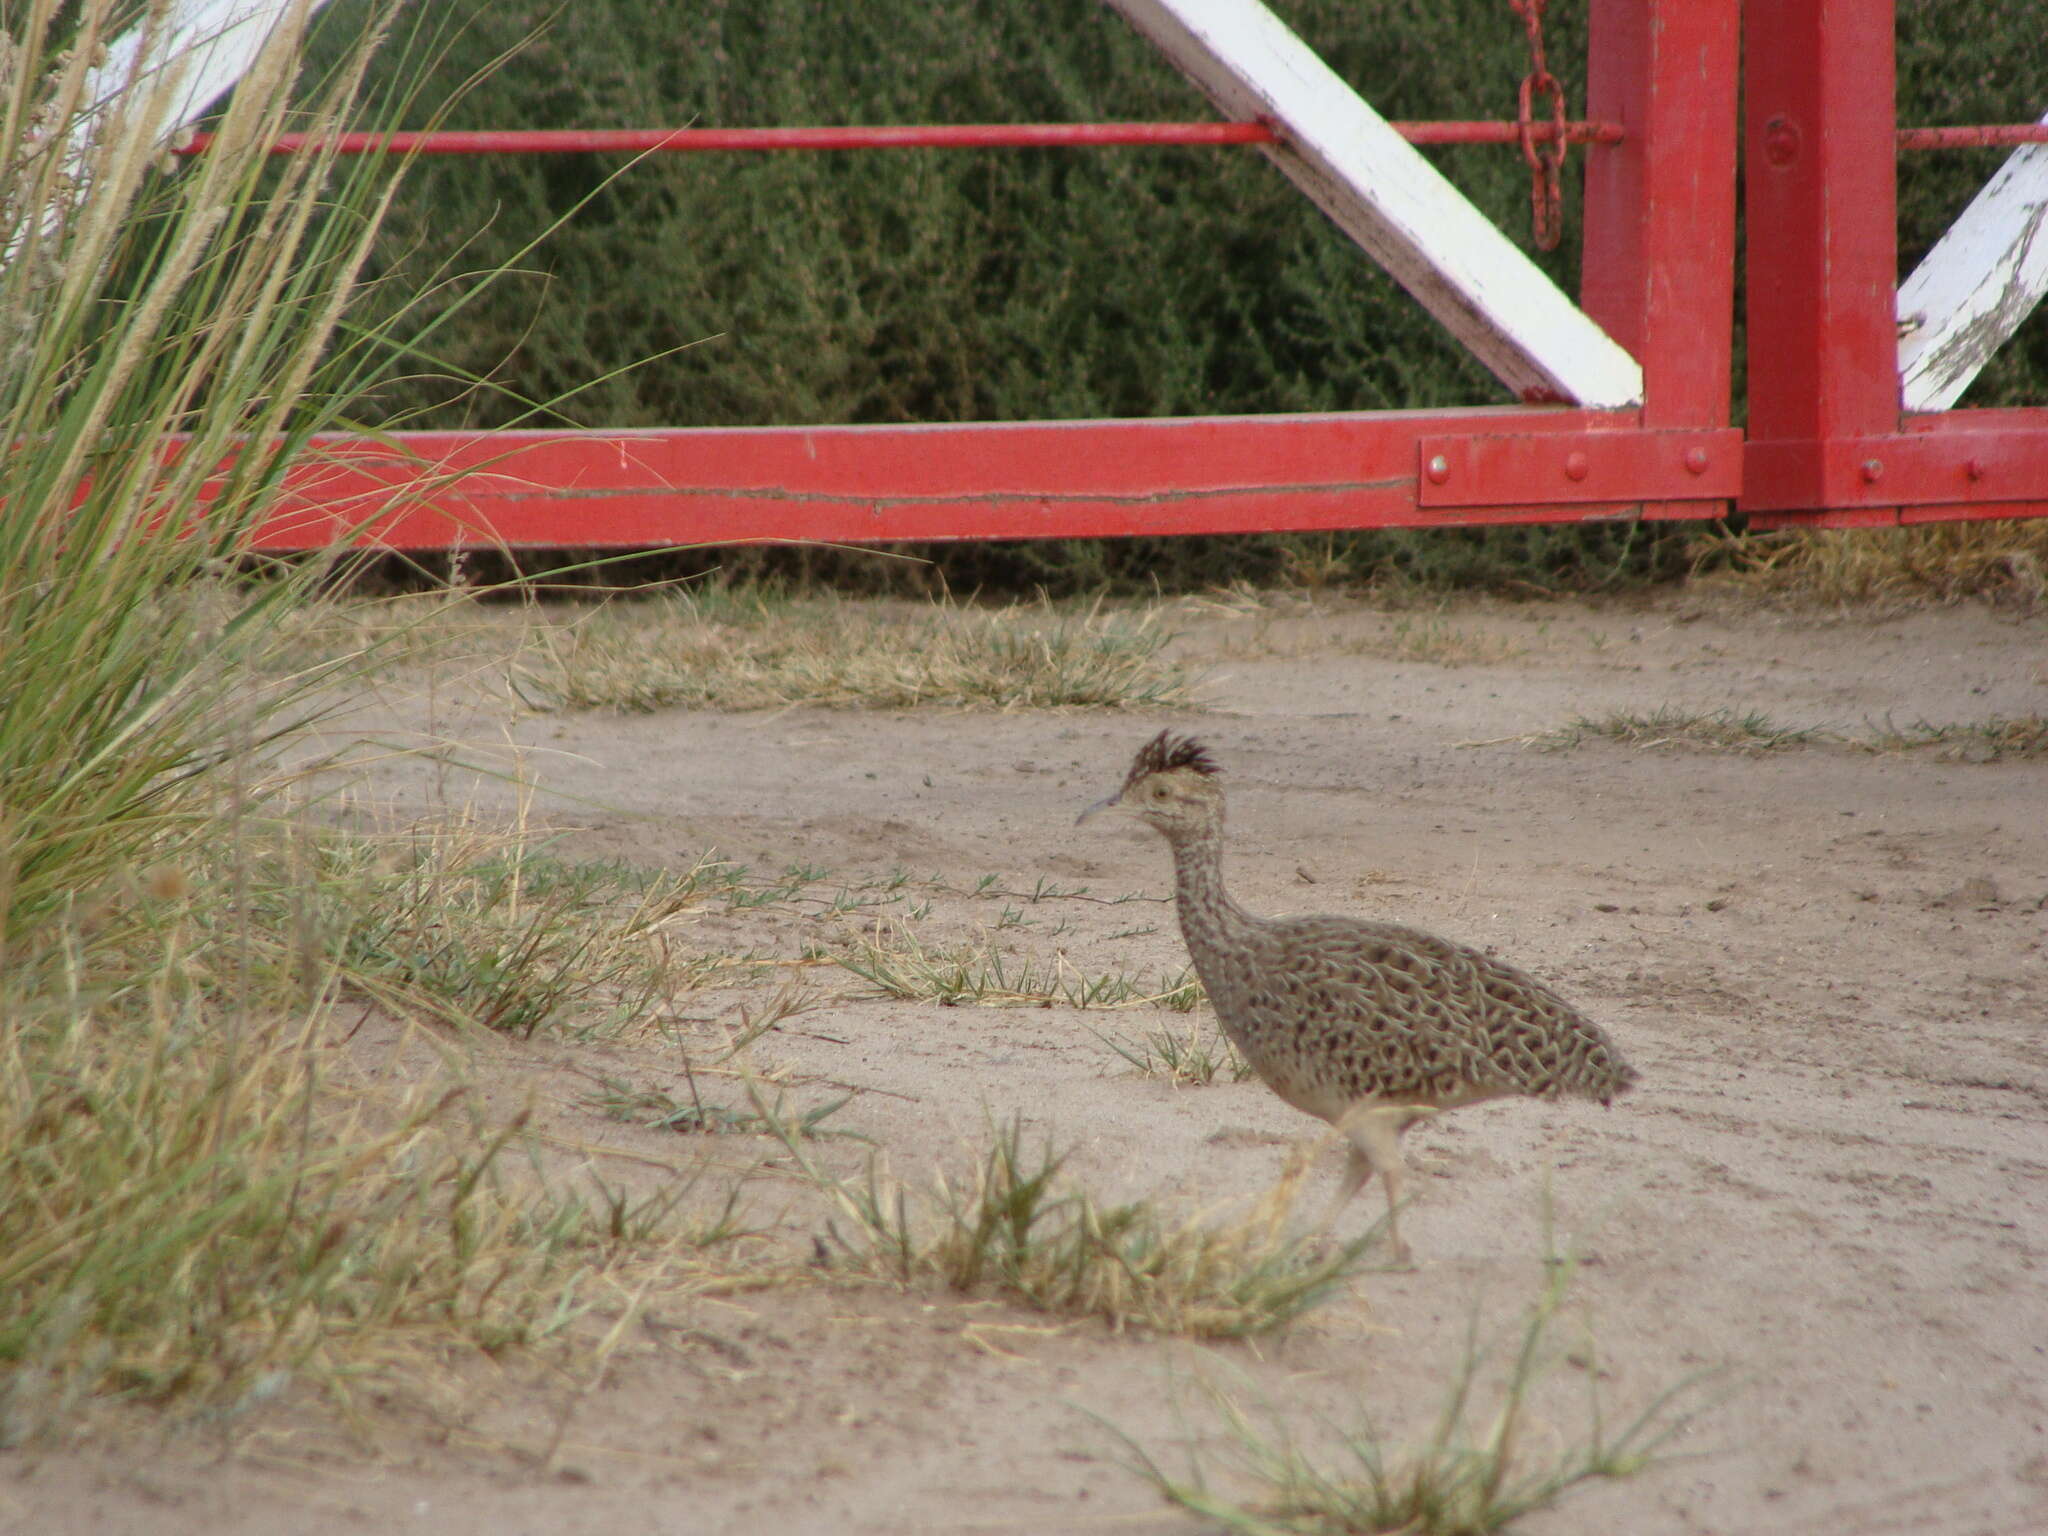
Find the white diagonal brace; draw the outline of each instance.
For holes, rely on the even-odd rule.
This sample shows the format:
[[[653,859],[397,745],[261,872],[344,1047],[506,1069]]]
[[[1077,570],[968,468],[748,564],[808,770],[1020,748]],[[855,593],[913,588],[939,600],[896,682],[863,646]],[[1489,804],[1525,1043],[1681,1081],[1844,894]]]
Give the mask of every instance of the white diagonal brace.
[[[1264,151],[1321,208],[1519,396],[1545,391],[1589,407],[1621,407],[1642,401],[1642,370],[1636,362],[1290,30],[1257,0],[1108,0],[1233,120],[1268,120],[1281,140]]]
[[[1898,351],[1904,407],[1910,411],[1941,411],[1952,406],[2001,345],[2011,337],[2048,291],[2048,144],[2028,144],[2016,149],[1899,289],[1896,309],[1904,329]]]
[[[72,184],[68,199],[80,203],[87,196],[92,144],[96,132],[117,131],[133,143],[153,145],[162,143],[235,85],[250,68],[273,31],[288,17],[301,26],[325,0],[176,0],[136,22],[106,45],[104,59],[89,70],[83,87],[82,121],[63,125],[66,175]],[[15,239],[0,250],[0,269],[14,262],[25,237],[18,228]],[[44,209],[39,225],[45,235],[55,230],[60,210]],[[122,114],[145,110],[154,114],[150,122],[122,121]]]
[[[150,138],[161,140],[200,116],[209,104],[232,88],[250,68],[273,30],[296,10],[300,26],[325,0],[176,0],[155,27],[140,22],[109,44],[106,60],[93,71],[89,100],[102,101],[113,94],[148,90],[162,77],[174,77],[176,86],[164,103],[160,121],[150,126]],[[137,57],[146,44],[149,56]]]

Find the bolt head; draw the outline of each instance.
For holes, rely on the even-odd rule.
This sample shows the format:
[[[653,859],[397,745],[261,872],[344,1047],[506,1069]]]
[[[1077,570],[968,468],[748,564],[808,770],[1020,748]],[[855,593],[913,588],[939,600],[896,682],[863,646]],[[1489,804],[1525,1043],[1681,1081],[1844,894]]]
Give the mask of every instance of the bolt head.
[[[1574,450],[1568,454],[1564,462],[1564,474],[1573,481],[1582,481],[1587,477],[1590,467],[1588,456],[1582,450]]]
[[[1859,468],[1862,479],[1867,483],[1875,483],[1881,479],[1884,471],[1884,465],[1880,459],[1872,458],[1862,462]]]
[[[1801,132],[1790,118],[1780,115],[1767,120],[1763,135],[1763,149],[1766,160],[1772,165],[1782,167],[1790,165],[1798,156],[1801,146]]]
[[[1695,446],[1684,451],[1682,462],[1687,471],[1694,475],[1701,475],[1709,468],[1710,460],[1707,451],[1703,447]]]
[[[1968,478],[1973,482],[1982,480],[1988,472],[1988,468],[1982,459],[1977,457],[1972,457],[1966,462],[1965,471]]]
[[[1426,467],[1427,477],[1432,483],[1441,485],[1447,482],[1450,477],[1450,468],[1447,458],[1442,454],[1431,456]]]

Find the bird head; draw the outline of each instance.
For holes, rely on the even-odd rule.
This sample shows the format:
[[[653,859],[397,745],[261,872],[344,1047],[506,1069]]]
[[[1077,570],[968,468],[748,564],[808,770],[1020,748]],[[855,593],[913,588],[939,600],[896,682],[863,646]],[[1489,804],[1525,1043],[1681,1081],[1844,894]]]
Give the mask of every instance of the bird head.
[[[1216,780],[1219,769],[1200,742],[1163,731],[1139,750],[1120,790],[1082,811],[1077,824],[1104,810],[1121,809],[1132,813],[1171,840],[1213,820],[1221,815],[1222,791]]]

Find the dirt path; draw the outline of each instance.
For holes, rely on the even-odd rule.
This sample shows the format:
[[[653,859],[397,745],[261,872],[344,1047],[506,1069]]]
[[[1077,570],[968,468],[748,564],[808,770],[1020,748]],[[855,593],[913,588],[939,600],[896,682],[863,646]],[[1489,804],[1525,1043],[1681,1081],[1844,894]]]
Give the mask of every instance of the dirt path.
[[[1191,615],[1181,651],[1215,666],[1200,710],[1059,716],[828,712],[517,717],[441,699],[388,722],[520,748],[567,855],[680,866],[712,847],[763,870],[810,865],[820,888],[879,891],[899,869],[928,892],[927,941],[982,936],[1019,961],[1160,976],[1182,965],[1164,846],[1135,828],[1074,829],[1074,812],[1115,785],[1133,748],[1163,724],[1200,733],[1228,772],[1234,893],[1250,908],[1392,916],[1493,948],[1552,982],[1608,1027],[1644,1074],[1641,1091],[1612,1108],[1511,1103],[1469,1109],[1416,1132],[1415,1273],[1371,1273],[1277,1339],[1202,1349],[955,1299],[824,1283],[678,1304],[668,1315],[687,1336],[620,1352],[597,1391],[472,1374],[450,1384],[451,1418],[365,1464],[331,1456],[322,1437],[262,1415],[158,1449],[0,1457],[0,1529],[47,1532],[1200,1531],[1121,1467],[1105,1419],[1180,1469],[1189,1435],[1225,1484],[1224,1443],[1194,1381],[1226,1381],[1285,1410],[1314,1442],[1313,1413],[1413,1428],[1436,1412],[1476,1306],[1486,1332],[1510,1325],[1543,1283],[1545,1189],[1560,1241],[1584,1254],[1570,1317],[1588,1324],[1528,1434],[1533,1453],[1581,1438],[1588,1375],[1617,1420],[1695,1371],[1726,1368],[1671,1465],[1582,1490],[1516,1528],[1529,1533],[1912,1532],[1916,1536],[2020,1536],[2048,1525],[2048,759],[1988,757],[1982,744],[1879,754],[1829,741],[1758,753],[1586,743],[1542,752],[1521,738],[1617,711],[1725,709],[1841,731],[2048,714],[2048,622],[1960,609],[1854,621],[1791,619],[1674,595],[1637,608],[1469,607],[1423,621],[1352,609]],[[804,1103],[855,1090],[832,1124],[871,1137],[906,1175],[951,1160],[1012,1114],[1074,1146],[1070,1171],[1104,1195],[1209,1205],[1260,1193],[1309,1124],[1253,1082],[1190,1088],[1132,1075],[1095,1034],[1187,1028],[1182,1015],[880,1001],[831,966],[807,971],[819,1002],[757,1048]],[[673,1160],[679,1139],[610,1125],[561,1087],[571,1065],[667,1072],[675,1048],[656,1041],[508,1048],[485,1064],[509,1097],[539,1087],[558,1127]],[[823,902],[744,931],[788,955],[904,916],[905,906],[831,912]],[[387,767],[377,793],[418,810],[449,791],[447,768]],[[784,1242],[804,1245],[819,1218],[785,1180],[756,1207]],[[740,920],[705,918],[698,940],[728,943]],[[486,779],[476,796],[503,808],[512,791]],[[858,1162],[857,1143],[823,1143],[842,1167]]]

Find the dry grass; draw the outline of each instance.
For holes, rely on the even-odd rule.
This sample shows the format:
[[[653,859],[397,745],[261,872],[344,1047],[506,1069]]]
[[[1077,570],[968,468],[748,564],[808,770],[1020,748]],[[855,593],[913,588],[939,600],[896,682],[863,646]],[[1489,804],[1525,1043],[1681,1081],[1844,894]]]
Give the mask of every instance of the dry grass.
[[[1486,1536],[1553,1504],[1582,1482],[1630,1477],[1655,1464],[1701,1409],[1685,1403],[1697,1397],[1698,1377],[1659,1395],[1617,1429],[1607,1422],[1598,1394],[1599,1368],[1590,1337],[1567,1353],[1549,1341],[1576,1271],[1572,1261],[1552,1260],[1544,1288],[1523,1319],[1508,1362],[1481,1413],[1482,1382],[1501,1350],[1481,1342],[1475,1317],[1429,1436],[1410,1448],[1389,1447],[1363,1405],[1353,1425],[1316,1424],[1316,1448],[1304,1446],[1284,1408],[1266,1401],[1247,1408],[1244,1390],[1209,1376],[1199,1384],[1225,1437],[1229,1490],[1218,1489],[1193,1453],[1185,1477],[1172,1475],[1129,1437],[1112,1428],[1131,1467],[1168,1501],[1223,1530],[1250,1536]],[[1533,1422],[1535,1390],[1563,1359],[1584,1373],[1588,1402],[1582,1438],[1559,1446],[1556,1429]]]
[[[993,1293],[1038,1311],[1098,1318],[1116,1329],[1214,1338],[1250,1336],[1282,1326],[1329,1295],[1352,1273],[1380,1229],[1331,1252],[1287,1232],[1307,1160],[1297,1157],[1274,1190],[1243,1214],[1213,1224],[1198,1217],[1170,1220],[1147,1202],[1105,1206],[1062,1175],[1063,1157],[1047,1142],[1030,1152],[1019,1124],[996,1129],[964,1185],[941,1177],[916,1192],[889,1178],[871,1158],[861,1180],[843,1180],[818,1167],[795,1136],[783,1134],[783,1145],[851,1228],[827,1222],[839,1264],[905,1284],[938,1283],[963,1294]]]
[[[0,1444],[58,1430],[96,1395],[215,1406],[298,1379],[346,1397],[353,1381],[458,1345],[493,1350],[563,1339],[602,1276],[630,1273],[684,1289],[717,1274],[710,1250],[733,1234],[738,1181],[700,1189],[687,1176],[653,1198],[630,1199],[589,1178],[547,1177],[527,1154],[527,1114],[493,1119],[467,1088],[459,1057],[443,1040],[440,1069],[410,1082],[360,1070],[349,1041],[371,1015],[530,1033],[544,1027],[580,1035],[666,1016],[720,959],[681,952],[670,931],[679,915],[716,901],[726,870],[708,862],[681,876],[636,876],[612,866],[565,864],[459,817],[375,837],[225,816],[204,857],[147,870],[79,902],[69,931],[41,936],[50,963],[11,973],[0,1010],[0,1294]]]
[[[2036,605],[2048,597],[2048,519],[1928,524],[1896,529],[1807,530],[1711,537],[1703,542],[1697,565],[1714,570],[1713,580],[1792,599],[1834,605],[1958,600],[1969,596],[1986,596]]]
[[[282,618],[260,652],[250,658],[250,666],[268,676],[344,667],[352,681],[365,681],[403,669],[434,667],[443,678],[503,667],[508,650],[516,648],[536,609],[531,603],[515,607],[480,604],[469,590],[453,589],[379,596],[348,593],[314,595]],[[223,604],[219,590],[203,587],[186,599]]]
[[[641,710],[684,707],[748,710],[803,705],[885,708],[928,706],[992,709],[1155,706],[1187,702],[1191,679],[1160,654],[1171,640],[1156,611],[1130,615],[1096,606],[1068,613],[1041,602],[987,611],[944,604],[916,607],[848,602],[829,595],[790,597],[763,589],[714,586],[637,602],[609,604],[571,622],[537,627],[532,650],[514,669],[521,697],[542,708]]]
[[[604,1275],[631,1272],[685,1289],[712,1268],[706,1251],[735,1232],[729,1221],[689,1222],[681,1209],[699,1194],[686,1178],[657,1196],[633,1201],[596,1183],[540,1177],[525,1154],[525,1114],[494,1122],[453,1070],[401,1087],[354,1070],[343,1025],[324,994],[289,1005],[260,953],[214,942],[185,914],[161,913],[164,965],[97,998],[9,1000],[0,1057],[0,1319],[0,1444],[59,1432],[90,1396],[222,1406],[299,1380],[346,1398],[365,1370],[426,1366],[449,1346],[494,1351],[558,1339],[589,1303],[575,1300]],[[324,957],[313,953],[299,970],[319,995]]]
[[[1507,637],[1455,626],[1439,615],[1397,618],[1384,635],[1344,642],[1338,647],[1342,652],[1447,667],[1499,664],[1526,653],[1527,646]]]
[[[285,861],[261,886],[272,893],[257,913],[267,927],[311,930],[352,992],[394,1012],[529,1037],[546,1027],[586,1037],[673,1012],[679,998],[741,961],[731,956],[690,952],[677,939],[679,921],[727,894],[729,869],[707,858],[681,874],[636,871],[613,863],[568,863],[537,850],[521,830],[490,830],[468,816],[450,815],[377,836],[301,833],[269,862]]]
[[[1688,711],[1662,705],[1651,712],[1616,711],[1594,720],[1578,716],[1560,728],[1521,740],[1544,750],[1569,750],[1589,739],[1610,740],[1646,751],[1672,747],[1755,753],[1809,745],[1845,746],[1875,753],[1930,751],[1948,761],[1981,763],[2007,758],[2048,757],[2048,718],[1991,716],[1979,721],[1939,723],[1921,721],[1901,727],[1890,721],[1846,733],[1822,727],[1792,727],[1779,724],[1760,712]]]
[[[2048,757],[2048,717],[2038,715],[2013,718],[1993,716],[1981,721],[1938,724],[1922,721],[1901,728],[1888,721],[1854,739],[1855,744],[1874,752],[1904,752],[1928,750],[1949,761],[1984,762],[2011,757],[2030,759]]]
[[[1820,729],[1782,726],[1756,710],[1739,714],[1731,710],[1691,711],[1661,705],[1650,712],[1616,711],[1596,719],[1576,717],[1561,728],[1530,738],[1531,743],[1545,750],[1568,750],[1588,739],[1604,739],[1646,750],[1676,746],[1717,751],[1760,752],[1810,743],[1824,736]]]
[[[371,6],[354,45],[299,92],[297,45],[311,8],[291,7],[230,97],[209,153],[171,170],[159,166],[169,83],[127,73],[115,40],[124,27],[158,30],[165,7],[42,1],[8,10],[0,140],[0,592],[0,1191],[0,1445],[64,1432],[100,1397],[232,1413],[298,1382],[343,1397],[466,1347],[490,1351],[568,1339],[614,1281],[690,1288],[730,1226],[734,1185],[707,1191],[709,1223],[684,1213],[701,1194],[684,1178],[645,1200],[541,1168],[524,1113],[492,1114],[449,1049],[410,1087],[359,1069],[360,1028],[421,1016],[514,1030],[631,1020],[689,981],[689,963],[658,953],[678,891],[598,878],[525,854],[521,840],[447,826],[381,842],[294,826],[265,753],[403,640],[438,630],[408,617],[333,645],[314,598],[335,562],[296,561],[244,580],[249,533],[278,509],[285,470],[337,416],[390,328],[342,324],[391,186],[389,162],[266,152],[281,130],[304,129],[316,147],[365,122],[350,100],[399,7]],[[385,121],[412,115],[400,85],[378,110]]]

